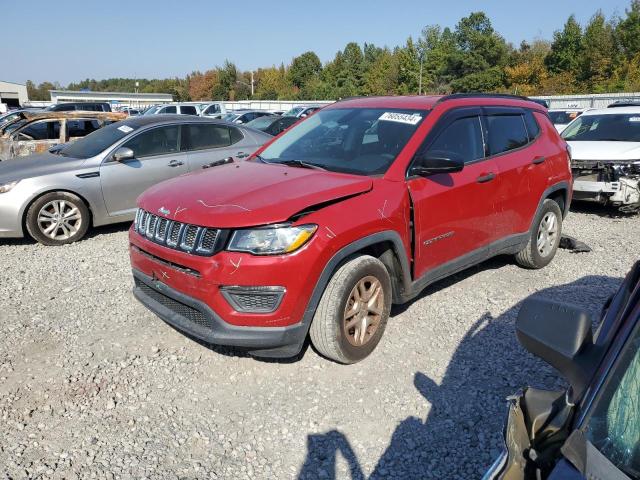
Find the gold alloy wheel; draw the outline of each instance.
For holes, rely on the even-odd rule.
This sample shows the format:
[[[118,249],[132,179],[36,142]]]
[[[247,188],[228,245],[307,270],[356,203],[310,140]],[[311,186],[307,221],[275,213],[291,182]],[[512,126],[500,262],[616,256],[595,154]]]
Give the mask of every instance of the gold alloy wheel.
[[[354,346],[359,347],[364,345],[370,340],[377,330],[380,324],[384,310],[384,296],[382,284],[375,276],[366,276],[360,280],[353,288],[349,296],[343,315],[343,326],[346,337],[349,343]]]

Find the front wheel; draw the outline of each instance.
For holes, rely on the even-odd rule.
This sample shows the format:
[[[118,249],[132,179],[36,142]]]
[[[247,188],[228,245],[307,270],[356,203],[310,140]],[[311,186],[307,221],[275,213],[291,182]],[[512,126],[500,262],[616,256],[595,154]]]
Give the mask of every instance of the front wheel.
[[[89,211],[83,200],[75,195],[65,192],[53,192],[44,195],[36,200],[28,209],[26,217],[26,226],[29,233],[39,243],[50,246],[64,245],[81,239],[86,233],[89,225],[90,217]]]
[[[562,213],[558,204],[554,200],[545,199],[541,209],[534,220],[529,240],[526,247],[521,251],[517,253],[515,257],[518,264],[526,268],[539,269],[549,264],[554,257],[560,242],[562,227]]]
[[[379,342],[385,329],[391,306],[391,281],[386,268],[381,261],[373,257],[365,255],[350,260],[337,270],[327,285],[314,316],[310,331],[311,340],[315,348],[323,355],[337,362],[347,364],[358,362],[368,356],[375,348]]]

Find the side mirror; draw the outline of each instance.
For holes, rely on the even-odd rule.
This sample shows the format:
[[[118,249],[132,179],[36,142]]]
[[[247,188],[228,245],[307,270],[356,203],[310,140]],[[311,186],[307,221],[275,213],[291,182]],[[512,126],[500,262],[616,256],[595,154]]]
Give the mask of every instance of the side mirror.
[[[592,333],[592,318],[588,312],[576,306],[539,298],[530,298],[524,301],[516,320],[516,334],[521,345],[531,353],[537,356],[559,371],[568,381],[572,388],[572,395],[573,399],[579,398],[588,384],[597,365]]]
[[[129,148],[125,147],[121,147],[117,149],[113,155],[114,160],[118,162],[121,162],[135,158],[135,156],[133,150]]]
[[[462,158],[451,152],[446,152],[429,152],[418,154],[415,158],[410,171],[410,175],[426,176],[444,173],[452,173],[461,171],[464,167],[464,162]]]
[[[49,153],[56,154],[58,153],[65,148],[66,145],[64,144],[58,144],[49,148],[48,151]]]

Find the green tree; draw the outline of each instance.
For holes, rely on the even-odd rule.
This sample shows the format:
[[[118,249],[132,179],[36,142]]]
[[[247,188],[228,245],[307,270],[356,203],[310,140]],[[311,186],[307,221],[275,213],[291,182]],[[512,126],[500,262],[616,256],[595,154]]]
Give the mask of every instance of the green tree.
[[[504,39],[493,29],[490,19],[482,12],[475,12],[466,17],[462,18],[456,26],[455,35],[457,42],[457,49],[448,57],[448,72],[452,77],[451,87],[455,91],[465,92],[474,91],[494,91],[504,87],[504,77],[503,73],[508,59],[508,47]]]
[[[592,92],[605,91],[609,85],[613,73],[614,63],[617,57],[616,46],[614,39],[614,26],[608,22],[600,10],[591,19],[585,29],[579,58],[580,74],[579,78]]]
[[[212,99],[229,100],[236,100],[236,84],[238,80],[238,71],[235,65],[228,60],[225,60],[224,65],[216,68],[218,76],[218,83],[214,85],[212,92]]]
[[[318,56],[314,52],[308,51],[299,56],[294,58],[288,72],[290,82],[299,89],[303,89],[306,84],[314,78],[318,78],[322,68],[322,64]]]
[[[626,10],[626,18],[619,22],[616,29],[616,33],[623,51],[627,59],[629,60],[636,56],[640,51],[640,0],[632,0],[630,8]]]
[[[562,31],[556,31],[553,36],[553,40],[549,54],[545,60],[545,64],[551,73],[569,72],[578,75],[580,67],[580,54],[582,46],[582,30],[580,26],[577,22],[574,15],[571,15],[566,22]]]

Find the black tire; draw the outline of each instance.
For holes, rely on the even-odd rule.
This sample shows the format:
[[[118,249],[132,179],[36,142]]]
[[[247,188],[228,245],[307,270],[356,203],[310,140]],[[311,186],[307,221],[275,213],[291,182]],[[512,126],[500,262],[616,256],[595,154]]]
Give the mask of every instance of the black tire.
[[[549,264],[556,254],[562,233],[562,213],[558,204],[554,201],[550,199],[545,199],[541,209],[534,220],[528,242],[525,248],[516,254],[515,258],[518,264],[523,267],[533,269],[539,269],[544,267]],[[557,223],[557,229],[549,250],[543,254],[538,247],[537,242],[541,224],[546,217],[551,214],[555,216],[555,220]]]
[[[52,192],[44,195],[35,200],[27,210],[26,219],[26,227],[28,232],[33,239],[44,245],[51,246],[57,246],[75,242],[84,237],[88,229],[90,221],[90,212],[84,201],[77,196],[67,192]],[[57,227],[53,226],[53,236],[46,232],[46,226],[52,227],[53,223],[49,218],[48,214],[55,215],[56,210],[53,204],[57,202],[66,213],[71,213]]]
[[[381,261],[373,257],[365,255],[350,259],[336,271],[326,287],[315,313],[310,329],[310,337],[313,345],[321,355],[340,363],[349,364],[357,362],[368,356],[375,348],[383,335],[389,315],[392,299],[391,282],[387,269]],[[347,330],[345,317],[347,305],[351,305],[350,310],[354,307],[352,293],[360,283],[364,288],[369,284],[372,292],[380,286],[382,291],[370,297],[374,300],[382,298],[384,305],[373,307],[381,312],[372,316],[378,321],[377,328],[371,330],[371,334],[362,334],[367,336],[367,341],[360,345],[355,345],[351,342],[356,340],[357,334],[352,335],[348,333],[355,329]],[[372,283],[367,279],[373,279],[379,281]],[[368,332],[370,327],[365,327],[363,331]],[[354,321],[357,314],[352,317]]]

